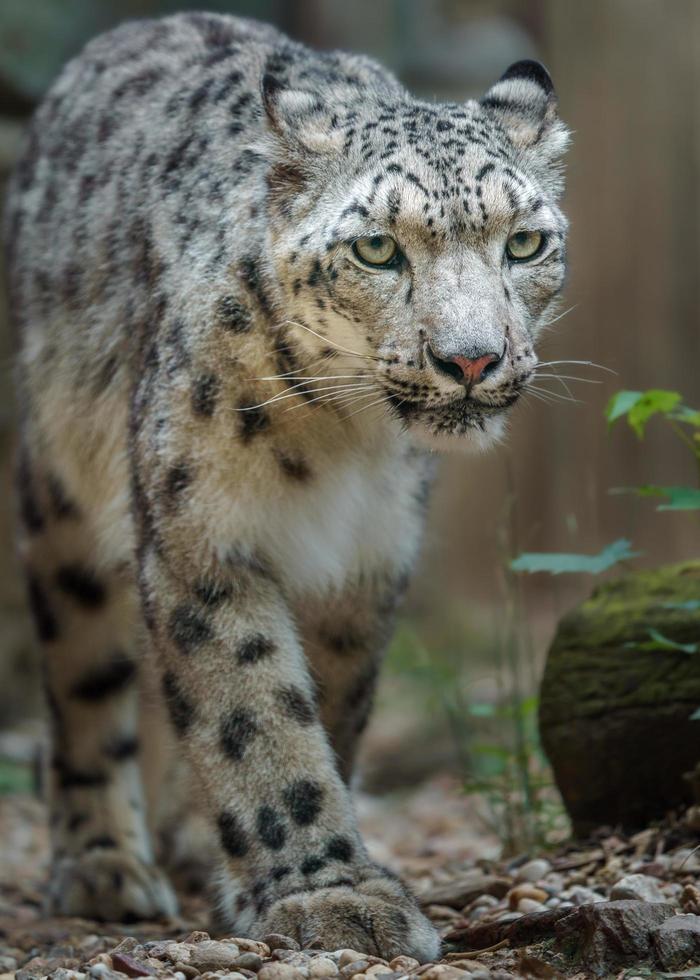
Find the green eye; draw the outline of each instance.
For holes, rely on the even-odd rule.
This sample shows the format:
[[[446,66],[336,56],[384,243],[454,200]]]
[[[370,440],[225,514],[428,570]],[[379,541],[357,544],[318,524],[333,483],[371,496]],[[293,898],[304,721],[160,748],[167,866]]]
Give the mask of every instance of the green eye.
[[[388,266],[400,255],[396,242],[389,236],[377,235],[358,239],[351,245],[355,254],[365,264],[375,266]]]
[[[516,233],[509,238],[506,247],[508,257],[516,261],[523,261],[534,257],[541,249],[544,243],[544,237],[542,233],[537,231],[522,231]]]

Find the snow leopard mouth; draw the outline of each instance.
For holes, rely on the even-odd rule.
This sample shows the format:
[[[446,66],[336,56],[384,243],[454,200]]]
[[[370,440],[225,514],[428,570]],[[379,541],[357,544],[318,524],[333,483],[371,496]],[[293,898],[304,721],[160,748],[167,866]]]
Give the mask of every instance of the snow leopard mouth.
[[[412,423],[426,423],[443,431],[463,431],[474,428],[483,430],[488,419],[504,415],[519,399],[521,392],[516,391],[500,396],[497,401],[487,402],[473,398],[466,394],[443,402],[432,402],[408,397],[403,393],[389,391],[387,400],[396,414],[408,425]]]

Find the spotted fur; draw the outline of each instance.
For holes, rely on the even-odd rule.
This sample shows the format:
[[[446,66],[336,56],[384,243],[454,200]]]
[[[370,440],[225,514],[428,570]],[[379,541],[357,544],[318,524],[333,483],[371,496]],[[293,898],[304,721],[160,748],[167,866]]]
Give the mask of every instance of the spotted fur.
[[[145,817],[138,697],[141,645],[152,652],[180,756],[187,758],[218,841],[223,918],[239,933],[279,932],[390,957],[399,952],[430,960],[438,952],[437,936],[400,880],[372,862],[358,833],[348,788],[358,736],[367,721],[381,654],[416,554],[432,467],[419,442],[487,445],[500,435],[506,414],[533,372],[535,335],[563,282],[565,249],[559,159],[566,142],[548,75],[533,62],[514,65],[480,102],[435,105],[413,99],[386,70],[364,57],[310,51],[262,24],[223,16],[191,14],[125,25],[95,40],[65,69],[39,108],[10,188],[5,228],[12,312],[20,341],[18,378],[22,418],[18,514],[32,610],[43,647],[53,728],[53,903],[59,912],[126,919],[173,912],[173,893],[157,867]],[[387,234],[397,241],[402,261],[383,269],[363,265],[352,248],[355,238]],[[546,246],[532,263],[510,263],[503,249],[509,234],[521,229],[542,231]],[[491,351],[498,364],[474,384],[457,383],[452,358],[475,358]]]

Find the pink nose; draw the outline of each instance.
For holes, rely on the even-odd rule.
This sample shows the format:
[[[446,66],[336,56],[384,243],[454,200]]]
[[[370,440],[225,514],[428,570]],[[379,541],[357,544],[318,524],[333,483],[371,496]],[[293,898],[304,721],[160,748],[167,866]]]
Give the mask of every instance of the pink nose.
[[[460,356],[451,357],[451,361],[457,365],[461,370],[465,380],[472,385],[477,384],[481,379],[487,367],[491,364],[500,360],[499,356],[494,353],[489,353],[475,359],[471,359]]]

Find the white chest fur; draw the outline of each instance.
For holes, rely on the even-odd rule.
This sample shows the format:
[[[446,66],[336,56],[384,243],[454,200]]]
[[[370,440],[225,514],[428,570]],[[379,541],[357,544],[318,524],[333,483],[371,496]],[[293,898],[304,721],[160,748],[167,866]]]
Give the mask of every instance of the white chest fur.
[[[303,484],[293,485],[278,476],[243,497],[236,495],[224,521],[225,533],[218,532],[219,550],[225,543],[239,543],[250,550],[260,549],[270,557],[290,592],[302,596],[341,587],[344,582],[360,573],[387,566],[405,569],[412,563],[418,546],[420,525],[414,494],[421,478],[420,465],[397,449],[386,453],[363,453],[357,450],[341,454]]]

